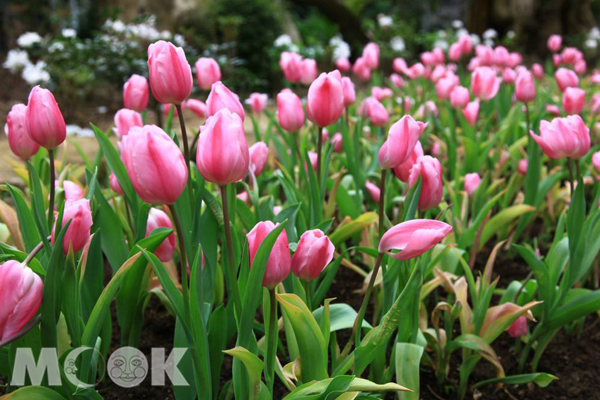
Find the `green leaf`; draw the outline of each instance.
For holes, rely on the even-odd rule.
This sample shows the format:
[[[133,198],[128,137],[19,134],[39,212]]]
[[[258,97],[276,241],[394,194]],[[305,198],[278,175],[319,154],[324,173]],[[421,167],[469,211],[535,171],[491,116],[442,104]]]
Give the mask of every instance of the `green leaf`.
[[[579,296],[554,310],[547,320],[545,324],[548,328],[559,328],[573,321],[600,310],[600,290],[589,292]]]
[[[30,386],[28,387],[24,387],[4,396],[0,397],[1,400],[66,400],[61,395],[54,391],[50,389],[44,387],[36,386]]]
[[[549,385],[553,381],[559,379],[555,376],[550,374],[544,373],[532,373],[530,374],[525,374],[508,376],[501,378],[495,378],[481,381],[473,385],[471,389],[475,389],[485,385],[499,383],[513,385],[524,384],[532,382],[543,388]]]
[[[419,372],[421,359],[424,349],[422,346],[410,343],[396,343],[395,360],[396,378],[398,383],[404,386],[412,389],[412,392],[407,392],[399,393],[398,395],[400,400],[418,400],[420,395],[420,385]]]
[[[349,305],[344,303],[337,303],[329,306],[330,320],[330,332],[334,332],[340,330],[353,328],[357,316],[357,312]],[[324,308],[322,306],[312,312],[316,321],[320,324],[323,314]],[[364,319],[362,325],[363,329],[372,329],[372,326]]]
[[[335,246],[337,246],[344,242],[349,238],[365,229],[378,221],[378,215],[374,212],[368,212],[361,215],[357,218],[346,223],[341,224],[330,236],[330,240],[332,241]]]
[[[294,391],[284,398],[284,400],[322,400],[339,398],[338,396],[345,393],[358,392],[374,392],[397,391],[409,391],[411,390],[394,383],[380,384],[374,383],[368,380],[351,376],[337,376],[337,377],[325,379],[320,381],[307,383],[301,386],[297,387]]]
[[[34,218],[25,200],[24,196],[20,190],[6,183],[8,189],[13,200],[16,209],[19,222],[19,225],[24,242],[26,251],[30,253],[33,249],[41,240]]]
[[[501,231],[511,224],[515,219],[522,215],[535,210],[535,208],[529,205],[523,204],[515,205],[502,210],[488,221],[484,227],[481,236],[479,247],[482,248],[487,242],[493,236]]]
[[[269,398],[268,392],[261,379],[262,372],[264,368],[264,363],[255,355],[242,347],[239,346],[229,350],[224,351],[224,353],[239,359],[244,365],[250,379],[250,388],[249,399],[251,400],[265,398]]]

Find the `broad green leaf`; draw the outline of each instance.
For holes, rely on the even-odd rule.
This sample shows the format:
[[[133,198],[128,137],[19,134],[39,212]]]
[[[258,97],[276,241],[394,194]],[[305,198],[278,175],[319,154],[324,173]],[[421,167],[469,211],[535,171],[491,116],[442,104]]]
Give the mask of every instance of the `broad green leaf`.
[[[349,238],[365,229],[378,221],[378,215],[374,212],[368,212],[361,215],[357,218],[353,220],[349,219],[344,221],[330,236],[330,240],[337,246],[344,242]]]
[[[523,204],[512,206],[501,211],[489,220],[485,225],[482,232],[479,247],[482,248],[487,242],[493,236],[508,226],[517,218],[522,215],[535,210],[535,208],[529,205]]]
[[[419,372],[421,359],[424,349],[422,346],[410,343],[396,343],[395,359],[396,379],[398,383],[406,387],[410,388],[413,392],[401,392],[398,395],[401,400],[418,400],[420,393],[420,383]]]
[[[358,313],[349,305],[344,303],[337,303],[329,306],[330,320],[330,332],[333,332],[344,329],[352,329]],[[320,324],[323,314],[324,308],[322,306],[312,312],[316,321]],[[371,324],[364,319],[362,325],[363,329],[372,329]]]
[[[555,376],[550,374],[544,373],[533,373],[529,374],[525,374],[508,376],[501,378],[495,378],[481,381],[473,385],[471,389],[475,389],[485,385],[498,383],[505,384],[513,385],[524,384],[532,382],[543,388],[549,385],[553,381],[559,379]]]
[[[35,386],[29,386],[17,390],[9,394],[0,397],[0,400],[66,400],[61,395],[54,391],[45,387]]]
[[[362,392],[411,391],[409,389],[394,383],[381,384],[377,384],[365,379],[345,375],[313,382],[307,383],[301,386],[297,387],[294,391],[284,398],[284,400],[304,400],[313,399],[315,400],[339,398],[339,395],[350,392]]]
[[[238,346],[232,349],[223,351],[225,353],[240,360],[244,365],[250,379],[250,392],[248,398],[251,400],[269,398],[268,392],[261,379],[262,373],[264,368],[264,364],[257,356],[246,349]]]

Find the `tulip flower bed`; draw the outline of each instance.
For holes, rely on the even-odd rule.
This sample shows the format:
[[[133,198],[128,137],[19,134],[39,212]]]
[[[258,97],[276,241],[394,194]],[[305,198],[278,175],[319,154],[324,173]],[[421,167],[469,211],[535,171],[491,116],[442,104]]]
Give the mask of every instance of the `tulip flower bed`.
[[[16,104],[6,118],[10,148],[19,159],[23,186],[3,185],[0,216],[8,231],[0,245],[0,368],[5,399],[161,398],[190,399],[291,399],[466,398],[552,398],[560,363],[571,358],[581,369],[566,393],[576,397],[595,389],[591,371],[598,356],[600,216],[600,154],[593,126],[600,108],[600,71],[589,73],[582,54],[553,35],[547,43],[555,57],[545,65],[524,66],[521,55],[501,47],[474,46],[464,35],[445,52],[437,47],[410,67],[402,58],[393,59],[393,75],[383,77],[377,44],[369,43],[356,61],[336,60],[336,70],[318,75],[316,62],[285,51],[279,63],[289,86],[275,97],[276,113],[265,95],[254,93],[244,102],[222,82],[218,63],[203,57],[194,65],[198,85],[209,92],[206,102],[191,98],[195,77],[182,49],[162,40],[148,47],[148,79],[134,74],[123,87],[124,108],[115,115],[115,128],[104,131],[91,123],[100,150],[92,159],[82,152],[81,165],[66,165],[59,156],[67,132],[61,111],[50,90],[34,86],[26,105]],[[165,105],[166,122],[159,127],[146,110],[150,96]],[[201,127],[185,125],[190,113],[205,119]],[[303,101],[300,83],[309,86]]]

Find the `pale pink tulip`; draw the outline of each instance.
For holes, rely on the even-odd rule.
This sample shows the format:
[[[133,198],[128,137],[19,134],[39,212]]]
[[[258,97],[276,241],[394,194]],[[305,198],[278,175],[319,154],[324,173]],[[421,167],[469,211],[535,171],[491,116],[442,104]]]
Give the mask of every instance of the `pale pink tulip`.
[[[304,110],[300,98],[289,89],[283,89],[277,96],[277,115],[279,123],[283,129],[289,132],[298,132],[304,123]]]
[[[32,140],[27,129],[27,107],[23,104],[14,104],[7,116],[5,128],[5,132],[8,138],[9,147],[14,154],[23,160],[27,160],[37,153],[39,150],[39,144]]]
[[[119,138],[121,138],[127,135],[131,127],[137,126],[139,127],[143,126],[142,115],[136,111],[128,109],[120,109],[115,115],[114,120],[115,128],[113,129]]]
[[[406,260],[415,258],[431,249],[448,235],[452,230],[453,227],[441,221],[424,219],[416,219],[401,223],[393,227],[384,234],[380,242],[379,247],[379,252],[387,252],[390,256],[399,260]],[[400,252],[393,253],[389,250],[400,250]]]
[[[189,97],[193,88],[193,80],[191,68],[186,58],[184,51],[181,47],[176,47],[172,43],[161,40],[152,44],[148,48],[148,64],[151,90],[153,95],[160,103],[180,105]]]
[[[213,58],[203,57],[197,60],[195,64],[196,79],[199,87],[203,90],[209,90],[213,84],[221,80],[221,73],[220,68],[217,62]]]
[[[148,105],[150,92],[147,79],[145,77],[135,74],[133,74],[124,85],[123,90],[123,96],[124,108],[134,110],[140,112],[144,111]]]
[[[540,135],[538,136],[531,130],[530,133],[533,138],[550,158],[556,159],[566,157],[570,157],[574,159],[578,159],[586,155],[590,148],[590,134],[589,129],[585,124],[579,115],[573,115],[563,118],[554,118],[551,123],[543,119],[540,124]]]
[[[422,186],[418,206],[419,210],[427,210],[435,207],[441,202],[443,195],[442,165],[436,158],[429,156],[420,156],[417,160],[410,172],[408,186],[412,187],[420,176],[422,180]]]
[[[291,268],[293,273],[302,280],[307,281],[316,279],[332,260],[334,255],[335,247],[329,238],[320,229],[315,229],[304,232],[299,241],[296,250],[292,259]]]
[[[31,139],[39,145],[48,149],[53,149],[60,145],[66,139],[66,126],[63,116],[53,95],[48,89],[44,89],[39,86],[35,86],[31,91],[29,95],[26,116],[27,131]]]
[[[245,117],[244,109],[237,95],[228,89],[223,83],[219,81],[213,84],[206,102],[209,116],[213,116],[219,111],[223,109],[227,109],[231,112],[237,114],[243,121]]]
[[[268,259],[262,285],[270,289],[274,289],[277,285],[286,279],[290,273],[292,261],[290,253],[287,235],[284,228],[279,235],[272,249]],[[257,224],[247,235],[250,263],[251,267],[261,244],[268,235],[276,226],[272,221],[262,221]]]
[[[173,229],[173,225],[168,215],[162,210],[155,208],[151,208],[148,215],[146,231],[146,237],[149,237],[154,230],[160,228],[164,228]],[[159,260],[163,262],[171,261],[176,247],[176,237],[174,231],[165,239],[155,251],[154,253]]]
[[[426,128],[427,124],[419,121],[415,121],[411,116],[406,115],[390,127],[387,140],[382,145],[378,153],[379,164],[382,169],[389,169],[394,168],[407,160],[412,153],[421,135]]]

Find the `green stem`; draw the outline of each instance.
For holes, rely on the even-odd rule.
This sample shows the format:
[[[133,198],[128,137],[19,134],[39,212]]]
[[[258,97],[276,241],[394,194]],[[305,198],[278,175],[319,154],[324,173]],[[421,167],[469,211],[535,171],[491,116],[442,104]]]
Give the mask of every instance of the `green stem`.
[[[192,172],[191,165],[190,150],[188,144],[188,140],[186,127],[183,112],[182,105],[175,105],[177,110],[180,124],[183,146],[184,157],[187,165],[188,171],[188,183],[187,181],[188,191],[191,211],[192,210],[193,212],[194,196],[192,180]]]
[[[378,255],[365,295],[355,322],[354,327],[353,334],[355,338],[355,346],[358,347],[360,343],[361,339],[361,330],[362,324],[371,295],[378,272],[381,265],[382,260],[384,253],[380,252]]]
[[[310,311],[312,311],[312,299],[311,292],[310,281],[305,281],[303,280],[302,282],[304,286],[306,299],[306,304]]]
[[[49,199],[48,218],[48,225],[50,229],[52,229],[54,216],[55,191],[55,185],[56,175],[54,155],[54,149],[48,149],[49,158],[50,178],[50,186],[49,191],[50,195]]]
[[[234,266],[234,257],[233,242],[230,223],[230,219],[227,194],[227,186],[220,186],[220,190],[222,199],[224,223],[224,227],[227,251],[227,265],[223,268],[227,282],[228,294],[228,298],[234,302],[234,306],[238,317],[241,316],[242,306],[238,285],[237,286],[236,270]]]
[[[180,264],[182,287],[182,291],[185,313],[188,324],[191,322],[190,317],[190,310],[188,276],[187,253],[186,253],[184,232],[181,226],[180,220],[175,206],[171,204],[169,206],[175,225],[177,236],[179,242]]]
[[[277,305],[275,289],[269,289],[270,307],[268,328],[266,332],[267,338],[267,349],[265,361],[265,378],[270,392],[273,394],[275,364],[275,360],[278,343],[277,310]]]
[[[379,241],[383,235],[384,231],[385,209],[385,194],[386,174],[387,170],[382,169],[381,173],[380,182],[380,190],[379,213]]]
[[[321,164],[323,137],[322,131],[319,126],[318,128],[317,126],[317,165],[316,169],[317,181],[319,183],[319,187],[320,189],[321,179]]]

